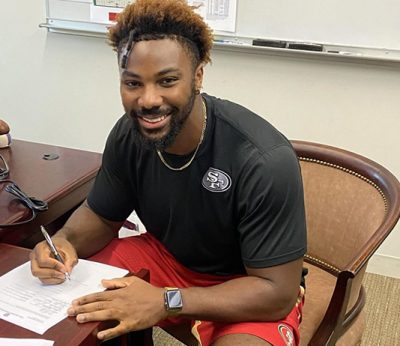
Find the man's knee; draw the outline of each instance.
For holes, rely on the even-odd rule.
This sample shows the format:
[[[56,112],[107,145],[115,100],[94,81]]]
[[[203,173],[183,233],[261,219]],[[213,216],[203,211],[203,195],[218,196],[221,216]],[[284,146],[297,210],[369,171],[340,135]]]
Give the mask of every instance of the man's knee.
[[[264,340],[254,335],[248,334],[230,334],[222,336],[215,340],[212,346],[246,346],[250,345],[255,346],[271,346],[273,345]]]

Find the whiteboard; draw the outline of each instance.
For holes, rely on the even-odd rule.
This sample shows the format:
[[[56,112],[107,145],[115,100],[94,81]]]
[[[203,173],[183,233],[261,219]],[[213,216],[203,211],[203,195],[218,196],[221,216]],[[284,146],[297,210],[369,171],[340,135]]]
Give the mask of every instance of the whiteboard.
[[[369,55],[384,58],[388,57],[400,62],[400,0],[237,0],[236,26],[234,32],[215,32],[219,35],[238,40],[244,40],[251,45],[252,39],[258,38],[317,43],[340,47],[360,47],[361,55]],[[47,27],[52,31],[66,32],[70,33],[104,35],[107,31],[106,25],[97,23],[91,19],[90,7],[93,0],[45,0],[47,8],[47,22],[41,26]]]
[[[367,47],[400,50],[400,0],[238,0],[236,36],[257,37],[333,44],[337,45]]]

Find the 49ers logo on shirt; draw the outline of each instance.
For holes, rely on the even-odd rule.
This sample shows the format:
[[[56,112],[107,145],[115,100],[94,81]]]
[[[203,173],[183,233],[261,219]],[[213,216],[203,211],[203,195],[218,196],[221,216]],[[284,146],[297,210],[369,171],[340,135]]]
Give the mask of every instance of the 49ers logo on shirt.
[[[286,346],[293,346],[294,344],[294,336],[292,330],[287,326],[283,324],[279,324],[278,329],[281,336],[284,341]]]
[[[223,192],[229,189],[231,185],[231,180],[230,176],[226,173],[220,170],[210,167],[205,174],[202,179],[202,183],[203,187],[212,192]]]

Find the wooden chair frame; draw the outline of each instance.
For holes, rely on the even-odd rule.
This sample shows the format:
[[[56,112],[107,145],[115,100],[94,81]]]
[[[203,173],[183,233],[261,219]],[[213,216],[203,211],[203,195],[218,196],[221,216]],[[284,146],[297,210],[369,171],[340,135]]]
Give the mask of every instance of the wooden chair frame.
[[[340,270],[306,254],[305,261],[317,266],[335,275],[337,279],[333,294],[325,315],[309,344],[310,346],[334,345],[338,339],[352,324],[363,308],[365,301],[365,290],[361,287],[356,304],[346,313],[352,286],[353,280],[365,267],[371,257],[395,226],[400,216],[400,183],[392,173],[377,163],[362,156],[342,149],[315,143],[300,141],[291,141],[300,161],[307,161],[325,165],[342,170],[368,182],[374,186],[381,194],[386,207],[386,213],[383,221],[365,245],[354,256],[344,269]]]

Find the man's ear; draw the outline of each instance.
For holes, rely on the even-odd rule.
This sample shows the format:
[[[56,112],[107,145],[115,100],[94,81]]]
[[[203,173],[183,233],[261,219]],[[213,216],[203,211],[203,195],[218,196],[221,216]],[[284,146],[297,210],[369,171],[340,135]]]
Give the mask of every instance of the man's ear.
[[[204,66],[201,62],[196,68],[194,76],[195,78],[195,88],[196,90],[200,90],[202,87],[203,82]]]

